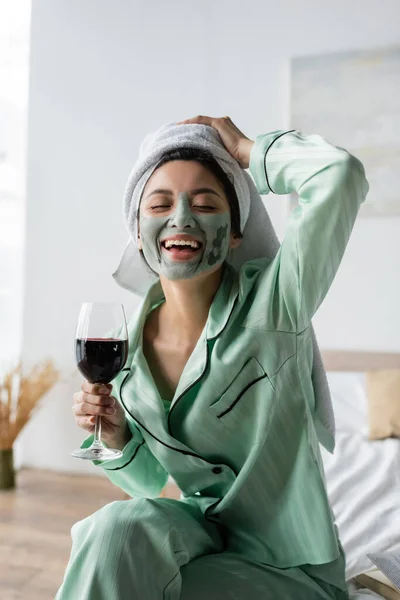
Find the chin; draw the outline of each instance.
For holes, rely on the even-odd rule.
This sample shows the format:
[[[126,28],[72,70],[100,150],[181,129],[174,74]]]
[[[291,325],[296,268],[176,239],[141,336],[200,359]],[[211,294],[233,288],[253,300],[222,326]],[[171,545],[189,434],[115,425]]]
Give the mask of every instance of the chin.
[[[175,282],[185,282],[189,283],[190,282],[197,283],[201,281],[207,281],[211,277],[222,270],[223,263],[212,266],[207,270],[200,273],[187,274],[189,275],[185,277],[167,277],[166,275],[160,274],[160,279],[162,283],[162,281]]]

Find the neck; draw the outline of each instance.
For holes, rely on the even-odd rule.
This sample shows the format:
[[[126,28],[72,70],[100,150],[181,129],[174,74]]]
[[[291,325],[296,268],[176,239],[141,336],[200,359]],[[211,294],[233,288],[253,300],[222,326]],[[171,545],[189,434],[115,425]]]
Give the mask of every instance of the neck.
[[[206,276],[184,280],[172,281],[167,279],[161,275],[160,280],[166,301],[160,308],[159,333],[162,337],[181,344],[190,344],[197,341],[207,321],[210,307],[221,282],[222,268]]]

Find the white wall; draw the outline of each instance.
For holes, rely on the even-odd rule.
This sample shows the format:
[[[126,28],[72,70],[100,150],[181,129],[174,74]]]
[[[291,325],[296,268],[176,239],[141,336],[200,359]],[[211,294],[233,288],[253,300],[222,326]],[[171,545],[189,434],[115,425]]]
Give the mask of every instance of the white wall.
[[[136,299],[116,286],[110,276],[127,241],[121,214],[122,191],[143,136],[164,123],[204,113],[214,116],[229,115],[249,137],[287,125],[288,58],[295,55],[386,46],[399,41],[400,4],[395,0],[318,2],[307,0],[280,3],[262,0],[245,3],[237,1],[167,2],[88,0],[80,2],[33,0],[32,15],[30,104],[23,355],[29,362],[47,355],[54,357],[68,379],[46,398],[46,405],[21,436],[20,451],[23,464],[56,469],[97,471],[91,466],[68,457],[83,437],[73,423],[71,412],[72,393],[79,387],[80,376],[67,377],[74,370],[73,347],[74,330],[81,300],[121,300],[130,312]],[[400,220],[363,220],[358,222],[334,287],[314,320],[321,347],[400,350],[399,284],[400,258]],[[284,231],[285,199],[272,195],[267,204],[279,235]]]

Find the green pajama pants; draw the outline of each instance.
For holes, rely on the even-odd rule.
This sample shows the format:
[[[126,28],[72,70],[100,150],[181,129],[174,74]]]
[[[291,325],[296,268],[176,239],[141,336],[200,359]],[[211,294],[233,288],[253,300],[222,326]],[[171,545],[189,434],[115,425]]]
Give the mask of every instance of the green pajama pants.
[[[63,581],[55,600],[284,600],[348,600],[348,593],[334,584],[335,574],[344,569],[344,554],[328,565],[306,565],[282,569],[249,560],[243,555],[224,550],[220,527],[205,519],[197,507],[178,500],[162,498],[152,499],[144,498],[113,502],[73,526],[71,532],[73,542],[70,558]]]

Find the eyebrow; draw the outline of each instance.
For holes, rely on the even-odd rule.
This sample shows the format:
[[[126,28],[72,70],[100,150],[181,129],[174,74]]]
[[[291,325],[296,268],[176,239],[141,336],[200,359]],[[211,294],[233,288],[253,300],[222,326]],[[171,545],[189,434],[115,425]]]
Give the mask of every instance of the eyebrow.
[[[221,198],[221,197],[216,191],[211,188],[205,187],[200,187],[202,188],[197,188],[193,190],[191,190],[190,194],[194,196],[195,195],[203,193],[210,193],[216,195]],[[166,189],[158,188],[146,196],[146,198],[150,198],[153,195],[158,194],[173,195],[173,191]]]

